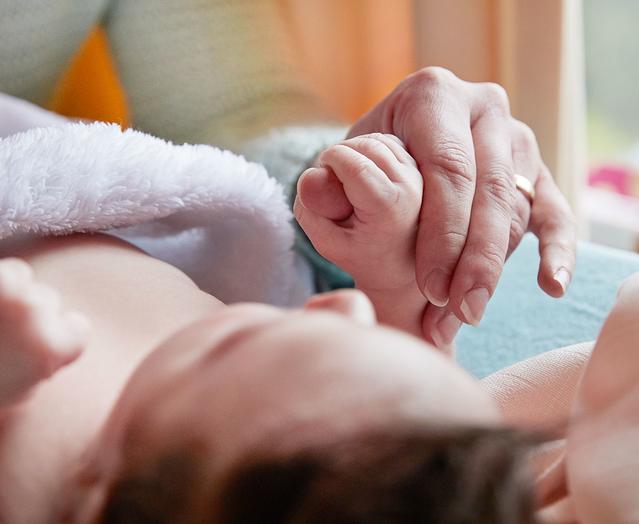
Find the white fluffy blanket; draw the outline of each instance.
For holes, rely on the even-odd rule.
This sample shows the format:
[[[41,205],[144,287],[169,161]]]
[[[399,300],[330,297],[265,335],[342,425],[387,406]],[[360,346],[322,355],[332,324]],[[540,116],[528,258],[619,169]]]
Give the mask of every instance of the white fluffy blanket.
[[[31,129],[0,140],[0,239],[23,233],[55,235],[83,232],[106,231],[127,240],[153,255],[182,269],[204,290],[227,302],[258,301],[281,305],[297,305],[309,292],[295,276],[291,214],[284,199],[282,187],[266,173],[264,168],[229,152],[204,145],[175,145],[134,130],[121,131],[117,125],[72,123],[56,127]]]

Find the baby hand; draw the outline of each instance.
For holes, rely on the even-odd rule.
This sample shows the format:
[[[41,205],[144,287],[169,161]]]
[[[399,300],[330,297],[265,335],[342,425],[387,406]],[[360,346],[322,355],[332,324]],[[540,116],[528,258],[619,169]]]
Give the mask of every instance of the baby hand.
[[[421,207],[423,181],[415,162],[395,136],[376,133],[352,138],[330,147],[321,153],[314,167],[303,173],[298,183],[298,193],[294,208],[296,218],[319,253],[351,275],[360,289],[376,291],[390,291],[415,286],[415,244],[418,219]]]

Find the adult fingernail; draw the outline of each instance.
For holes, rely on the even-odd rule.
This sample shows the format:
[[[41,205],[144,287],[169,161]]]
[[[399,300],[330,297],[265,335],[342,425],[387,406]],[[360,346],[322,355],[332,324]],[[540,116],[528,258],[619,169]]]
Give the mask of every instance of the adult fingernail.
[[[461,303],[460,308],[468,323],[475,326],[478,325],[482,317],[487,303],[490,296],[490,294],[486,288],[476,288],[466,293]]]
[[[439,307],[445,306],[448,302],[449,279],[446,273],[440,269],[434,269],[425,280],[424,293],[429,302]]]
[[[553,276],[553,280],[555,280],[561,287],[563,292],[565,292],[571,279],[571,275],[567,269],[562,267],[558,270],[557,270]]]
[[[461,322],[453,313],[449,313],[437,323],[432,335],[433,340],[439,349],[452,343],[457,333],[461,326]]]

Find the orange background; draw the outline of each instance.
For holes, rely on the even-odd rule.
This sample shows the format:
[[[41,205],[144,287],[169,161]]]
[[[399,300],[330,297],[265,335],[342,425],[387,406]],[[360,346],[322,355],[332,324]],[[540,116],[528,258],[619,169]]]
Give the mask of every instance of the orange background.
[[[87,39],[71,63],[68,70],[63,77],[54,94],[51,104],[51,110],[67,116],[120,123],[124,128],[130,124],[130,120],[124,92],[118,80],[113,61],[109,53],[106,36],[102,28],[95,28]]]

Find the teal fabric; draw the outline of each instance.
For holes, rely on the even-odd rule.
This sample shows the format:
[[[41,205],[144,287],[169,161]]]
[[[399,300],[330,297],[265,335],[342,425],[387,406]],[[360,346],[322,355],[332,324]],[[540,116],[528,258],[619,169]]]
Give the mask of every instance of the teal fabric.
[[[537,240],[531,235],[527,235],[506,265],[502,278],[479,327],[463,326],[457,338],[458,356],[460,364],[476,376],[482,377],[522,359],[559,347],[596,338],[604,320],[614,302],[618,286],[627,276],[639,270],[639,258],[636,254],[585,243],[579,245],[576,269],[571,286],[563,299],[554,299],[544,294],[537,285],[536,278],[538,265]]]
[[[351,276],[317,253],[312,244],[302,229],[296,221],[294,224],[296,229],[295,250],[304,256],[310,265],[313,271],[315,290],[318,292],[326,292],[342,288],[350,288],[354,287],[354,282]],[[293,191],[293,201],[294,199],[295,191]]]

